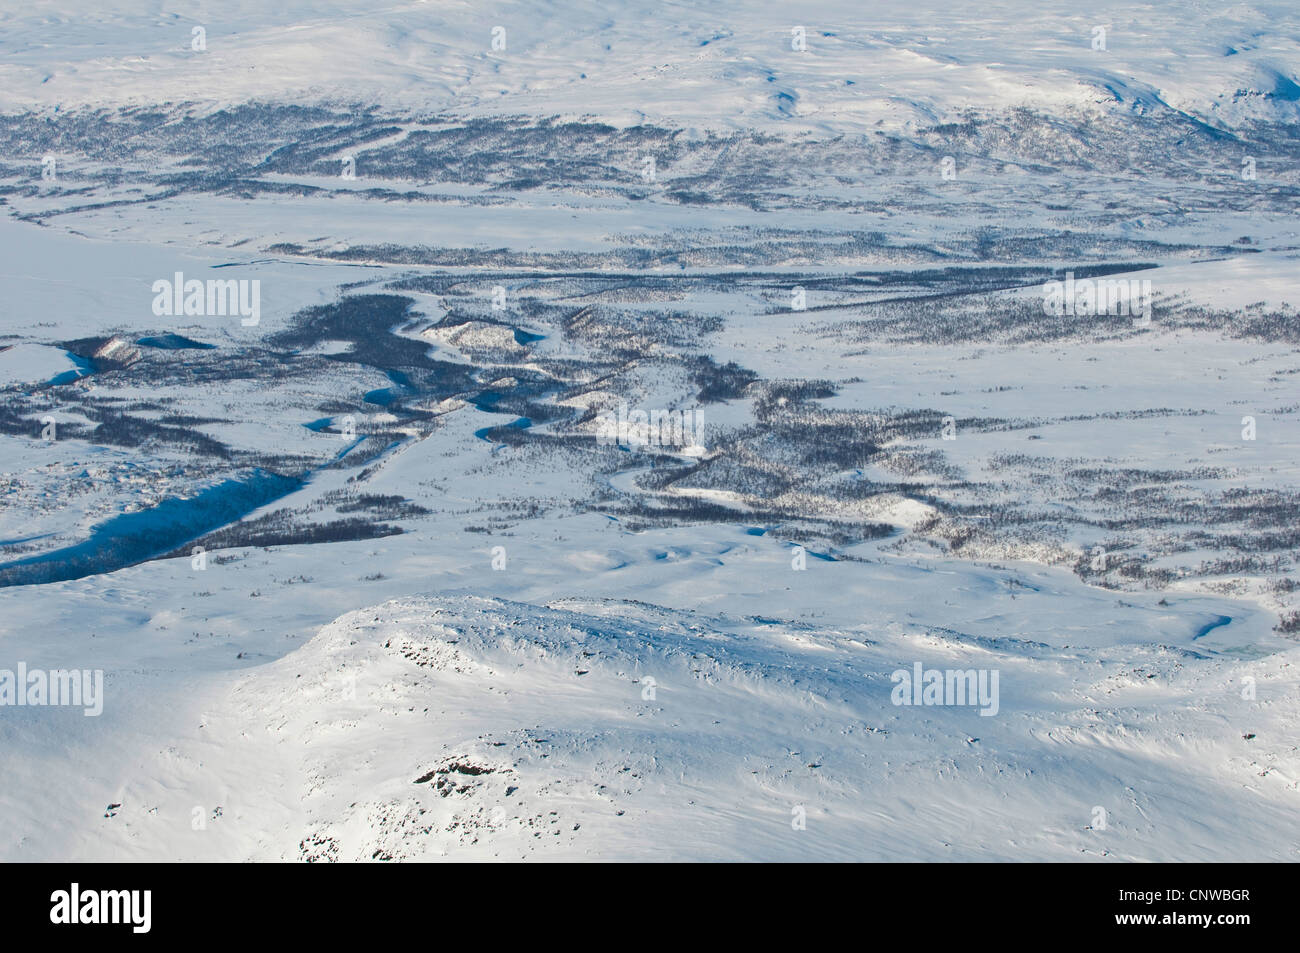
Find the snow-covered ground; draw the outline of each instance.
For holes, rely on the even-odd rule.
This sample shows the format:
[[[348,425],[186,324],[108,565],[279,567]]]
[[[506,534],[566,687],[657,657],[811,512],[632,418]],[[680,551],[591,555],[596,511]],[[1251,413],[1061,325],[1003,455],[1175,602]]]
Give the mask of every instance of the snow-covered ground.
[[[773,4],[363,3],[79,4],[58,0],[0,12],[0,823],[0,860],[1295,860],[1300,853],[1300,538],[1299,87],[1300,13],[1288,2],[1070,5],[1062,2]],[[1048,286],[1149,281],[1150,315],[1048,313]],[[55,706],[14,689],[17,672],[103,672],[99,699]],[[697,424],[645,447],[628,413]]]
[[[1300,49],[1300,12],[1286,0],[1258,0],[1229,7],[1207,0],[1155,3],[988,0],[976,14],[943,0],[868,3],[828,0],[796,9],[768,3],[559,0],[496,2],[488,10],[469,2],[356,3],[351,0],[295,0],[269,5],[253,0],[205,0],[160,6],[127,0],[100,3],[39,0],[3,14],[7,57],[0,78],[6,104],[22,107],[243,101],[352,102],[480,115],[597,115],[625,123],[670,120],[687,126],[749,129],[794,118],[802,128],[851,133],[874,124],[940,118],[956,107],[1046,106],[1054,110],[1143,101],[1210,117],[1275,116],[1280,98],[1296,117],[1294,62]],[[1093,50],[1098,27],[1105,31],[1104,49]]]

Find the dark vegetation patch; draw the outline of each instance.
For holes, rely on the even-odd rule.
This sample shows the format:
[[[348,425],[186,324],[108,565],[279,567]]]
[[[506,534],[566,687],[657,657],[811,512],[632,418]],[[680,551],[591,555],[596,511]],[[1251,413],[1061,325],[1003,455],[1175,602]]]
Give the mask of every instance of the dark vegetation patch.
[[[193,546],[201,546],[210,551],[247,547],[262,547],[315,544],[372,539],[401,534],[402,527],[354,517],[321,523],[304,522],[298,513],[289,509],[281,509],[260,517],[239,522],[208,534],[159,558],[170,558],[189,555]]]
[[[757,374],[733,362],[718,366],[711,358],[701,357],[695,364],[692,375],[693,382],[699,388],[696,398],[701,404],[713,403],[743,398],[748,387],[758,379]]]

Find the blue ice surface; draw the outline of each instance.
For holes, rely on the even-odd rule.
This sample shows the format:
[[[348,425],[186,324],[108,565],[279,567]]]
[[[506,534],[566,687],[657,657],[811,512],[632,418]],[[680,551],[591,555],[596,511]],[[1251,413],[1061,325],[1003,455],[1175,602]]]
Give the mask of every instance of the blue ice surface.
[[[47,383],[51,386],[60,386],[68,384],[82,377],[93,373],[95,368],[92,362],[73,353],[64,351],[65,355],[78,366],[74,369],[63,372],[50,379]]]
[[[831,562],[839,561],[835,556],[825,553],[819,553],[803,547],[806,555],[811,556],[820,560]],[[794,548],[793,544],[791,548]]]
[[[480,439],[489,440],[490,432],[501,427],[507,427],[517,429],[526,429],[532,426],[532,422],[529,418],[523,417],[519,417],[509,423],[492,425],[475,431],[474,436]]]
[[[196,341],[174,333],[170,333],[162,335],[139,338],[136,343],[140,346],[158,349],[171,350],[200,349],[204,350],[215,349],[215,345]]]
[[[257,469],[244,477],[227,480],[204,489],[189,499],[170,498],[150,509],[121,514],[95,526],[86,540],[68,547],[0,565],[0,587],[66,581],[118,570],[164,554],[213,530],[236,521],[251,512],[303,487],[305,478],[280,475]]]
[[[1215,629],[1229,624],[1234,620],[1228,616],[1218,615],[1211,621],[1202,626],[1193,637],[1193,641],[1203,637]]]
[[[408,377],[401,372],[389,370],[386,374],[395,387],[375,389],[363,395],[363,400],[368,403],[386,407],[394,401],[403,396],[407,396],[415,392]]]

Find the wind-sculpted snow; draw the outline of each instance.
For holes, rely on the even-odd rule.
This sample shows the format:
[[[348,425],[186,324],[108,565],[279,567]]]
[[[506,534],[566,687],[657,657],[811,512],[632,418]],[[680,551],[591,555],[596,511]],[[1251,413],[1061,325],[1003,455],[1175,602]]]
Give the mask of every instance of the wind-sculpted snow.
[[[1234,667],[1165,648],[1140,651],[1122,662],[1080,645],[1065,651],[1027,642],[971,647],[940,631],[908,631],[870,620],[849,632],[678,612],[622,601],[571,600],[546,608],[481,599],[423,599],[354,612],[329,625],[295,657],[247,681],[236,694],[251,721],[261,712],[275,723],[273,738],[307,737],[298,770],[316,780],[305,806],[303,858],[357,859],[581,857],[664,859],[1187,859],[1234,855],[1227,841],[1296,828],[1290,809],[1298,764],[1282,745],[1261,777],[1263,753],[1222,724],[1222,706],[1176,711],[1173,698],[1233,678]],[[948,670],[957,657],[962,667],[1001,669],[1001,707],[994,717],[981,717],[979,707],[910,709],[892,704],[893,673],[917,661]],[[1109,788],[1130,772],[1163,776],[1169,788],[1128,793],[1106,838],[1087,832],[1091,793]],[[1176,804],[1199,797],[1220,806],[1192,844],[1161,846],[1162,834],[1187,823]],[[1200,744],[1166,747],[1149,736],[1155,722],[1169,719]],[[1296,714],[1294,696],[1269,713],[1279,729]],[[808,817],[806,831],[791,825],[801,807]],[[374,751],[363,767],[347,753]],[[950,822],[958,812],[971,822],[958,831]],[[344,690],[357,696],[352,704],[333,701]],[[1151,676],[1168,687],[1152,692]]]
[[[343,615],[288,657],[255,669],[205,700],[167,753],[146,755],[123,779],[119,810],[89,856],[170,852],[209,859],[338,861],[466,859],[817,860],[1123,860],[1290,859],[1298,764],[1286,730],[1297,715],[1294,668],[1276,657],[1247,663],[1154,644],[1117,653],[1083,641],[1064,646],[1015,639],[975,640],[960,632],[866,618],[849,628],[671,609],[620,599],[567,599],[545,605],[452,596],[397,600]],[[998,673],[994,702],[953,707],[897,705],[901,677],[916,667]],[[1247,676],[1258,679],[1263,709],[1250,708],[1232,688]],[[207,822],[199,832],[188,825],[191,802],[203,804]]]

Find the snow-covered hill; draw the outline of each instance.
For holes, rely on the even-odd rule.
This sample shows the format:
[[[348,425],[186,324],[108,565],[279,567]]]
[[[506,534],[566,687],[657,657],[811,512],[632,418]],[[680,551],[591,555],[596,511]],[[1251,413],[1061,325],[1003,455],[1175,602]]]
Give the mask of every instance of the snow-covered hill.
[[[344,615],[291,654],[235,679],[187,679],[181,715],[164,716],[166,747],[137,738],[113,769],[112,807],[75,840],[38,838],[39,824],[63,831],[65,801],[89,800],[106,779],[96,761],[73,775],[57,752],[24,752],[51,788],[52,799],[18,812],[28,836],[5,846],[9,858],[25,859],[65,850],[87,857],[358,861],[427,859],[858,860],[1294,860],[1299,759],[1289,731],[1297,716],[1296,652],[1246,662],[1170,645],[1128,646],[1121,652],[1071,640],[1068,646],[900,626],[869,611],[851,628],[666,609],[627,600],[578,599],[542,606],[478,597],[446,596],[393,601]],[[972,707],[915,707],[894,705],[895,671],[927,668],[999,671],[1001,705],[990,717]],[[134,690],[166,690],[164,679],[134,677]],[[1257,702],[1241,698],[1248,678],[1257,684]]]
[[[96,105],[268,101],[360,103],[455,114],[592,116],[624,124],[648,120],[704,128],[748,129],[795,124],[811,130],[843,132],[937,120],[958,110],[1030,106],[1057,112],[1114,105],[1142,110],[1163,104],[1216,123],[1255,119],[1295,119],[1300,95],[1296,74],[1300,12],[1287,0],[1257,0],[1228,7],[1210,0],[1152,3],[988,0],[976,12],[941,0],[868,3],[833,0],[799,8],[759,2],[659,3],[646,0],[499,2],[486,9],[469,2],[358,3],[347,0],[196,2],[158,5],[126,0],[87,4],[40,0],[0,14],[7,55],[0,74],[3,103],[12,108]]]

